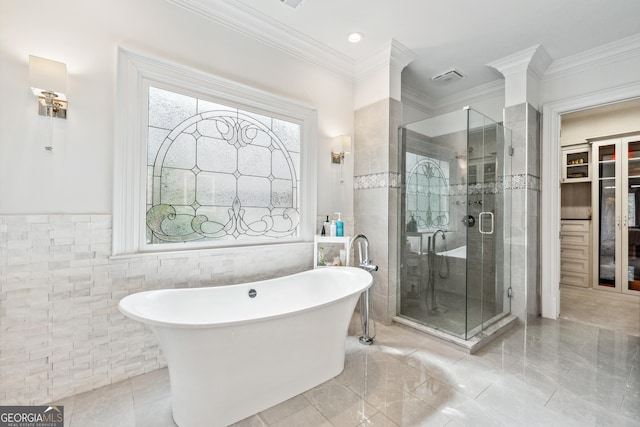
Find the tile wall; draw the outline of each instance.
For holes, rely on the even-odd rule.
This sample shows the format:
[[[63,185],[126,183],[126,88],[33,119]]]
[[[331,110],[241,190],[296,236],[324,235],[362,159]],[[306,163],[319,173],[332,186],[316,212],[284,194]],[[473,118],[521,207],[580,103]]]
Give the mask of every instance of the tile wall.
[[[355,111],[354,172],[354,207],[355,233],[364,233],[370,241],[371,258],[380,268],[374,274],[374,284],[372,288],[374,319],[390,325],[392,317],[396,314],[398,237],[399,229],[398,211],[400,192],[398,129],[401,121],[402,106],[398,100],[388,98]]]
[[[129,378],[165,366],[166,362],[150,329],[138,322],[125,318],[117,309],[118,302],[126,295],[144,290],[224,285],[268,278],[309,269],[312,263],[312,244],[280,245],[131,257],[111,259],[111,215],[13,215],[0,217],[0,405],[28,405],[41,404]]]
[[[511,312],[524,321],[540,314],[539,256],[540,180],[540,129],[541,117],[539,112],[529,104],[521,104],[505,108],[504,117],[504,126],[512,131],[512,143],[514,150],[512,161],[512,230],[511,234],[512,248],[512,272],[511,283],[513,290]]]

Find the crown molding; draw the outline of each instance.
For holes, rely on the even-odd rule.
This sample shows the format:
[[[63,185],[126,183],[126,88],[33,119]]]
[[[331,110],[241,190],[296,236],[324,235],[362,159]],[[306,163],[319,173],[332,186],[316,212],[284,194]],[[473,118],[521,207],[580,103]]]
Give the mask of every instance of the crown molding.
[[[593,68],[629,59],[640,55],[640,33],[623,39],[622,39],[554,61],[546,71],[543,77],[545,80],[559,78],[575,73],[579,73]]]
[[[333,72],[350,81],[354,81],[356,64],[351,58],[249,7],[240,2],[229,3],[222,0],[166,0],[175,5],[181,7],[265,44],[300,59]]]
[[[401,102],[423,112],[427,113],[428,115],[432,115],[436,108],[436,103],[434,99],[421,91],[415,89],[407,86],[408,85],[403,85],[401,93]]]
[[[504,79],[500,79],[477,86],[439,99],[436,103],[436,110],[445,110],[453,108],[459,108],[462,106],[480,102],[489,99],[504,95],[505,86]]]
[[[388,67],[390,64],[391,44],[389,44],[363,60],[356,64],[354,68],[354,79],[359,80],[376,71],[384,67]]]
[[[417,58],[417,55],[408,48],[394,39],[392,39],[387,45],[374,54],[356,64],[355,69],[355,79],[361,79],[367,75],[382,68],[391,69],[396,72],[401,73],[406,66]]]
[[[393,39],[391,42],[390,57],[390,67],[398,72],[402,72],[402,70],[412,62],[419,57],[410,49]]]
[[[439,99],[435,99],[419,90],[405,86],[402,89],[402,103],[410,106],[431,115],[440,112],[444,112],[456,109],[466,105],[477,103],[486,100],[504,95],[504,80],[500,79],[477,86]]]
[[[495,69],[505,76],[520,72],[529,71],[533,72],[534,76],[539,79],[543,77],[545,72],[552,62],[550,57],[542,45],[538,44],[527,49],[515,53],[487,64],[486,65]]]

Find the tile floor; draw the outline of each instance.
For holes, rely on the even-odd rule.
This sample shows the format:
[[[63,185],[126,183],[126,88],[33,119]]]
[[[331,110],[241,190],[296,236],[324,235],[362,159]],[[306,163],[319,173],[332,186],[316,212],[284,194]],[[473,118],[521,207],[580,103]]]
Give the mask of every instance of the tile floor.
[[[233,427],[270,426],[278,427],[305,426],[560,426],[640,426],[640,302],[624,308],[630,318],[638,320],[638,325],[623,330],[616,324],[595,326],[588,310],[575,309],[574,305],[588,307],[593,295],[571,295],[571,319],[561,317],[556,321],[539,318],[525,325],[517,326],[474,355],[470,355],[434,339],[404,327],[378,325],[375,344],[368,348],[357,343],[358,323],[354,318],[347,342],[346,368],[339,376],[281,404],[237,423]],[[162,369],[54,403],[64,405],[66,425],[72,427],[116,426],[174,426],[170,406],[170,389],[167,369]],[[609,310],[613,314],[620,303],[614,299]]]

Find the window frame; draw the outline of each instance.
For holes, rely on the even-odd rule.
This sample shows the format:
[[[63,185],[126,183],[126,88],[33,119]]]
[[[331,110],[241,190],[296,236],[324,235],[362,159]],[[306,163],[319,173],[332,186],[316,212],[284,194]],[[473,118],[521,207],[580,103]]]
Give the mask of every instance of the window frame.
[[[217,249],[265,245],[283,245],[312,241],[315,227],[316,193],[317,111],[313,108],[283,97],[275,95],[180,64],[145,54],[120,46],[118,50],[118,58],[114,171],[112,256],[210,249]],[[300,213],[299,236],[290,238],[213,242],[195,242],[168,244],[146,244],[147,155],[148,89],[150,85],[205,99],[233,107],[298,123],[301,127],[299,207]]]

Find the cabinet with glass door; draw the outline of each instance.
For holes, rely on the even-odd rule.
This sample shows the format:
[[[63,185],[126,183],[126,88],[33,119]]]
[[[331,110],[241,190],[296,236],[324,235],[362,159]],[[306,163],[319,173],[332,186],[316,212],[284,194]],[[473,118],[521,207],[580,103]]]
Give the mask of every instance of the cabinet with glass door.
[[[623,293],[640,295],[640,135],[593,141],[596,179],[592,188],[594,224],[598,231],[594,235],[594,246],[597,254],[594,266],[594,288]]]
[[[590,164],[590,148],[588,144],[581,144],[579,145],[566,147],[562,149],[563,164],[562,177],[562,183],[575,182],[584,182],[591,181]]]

